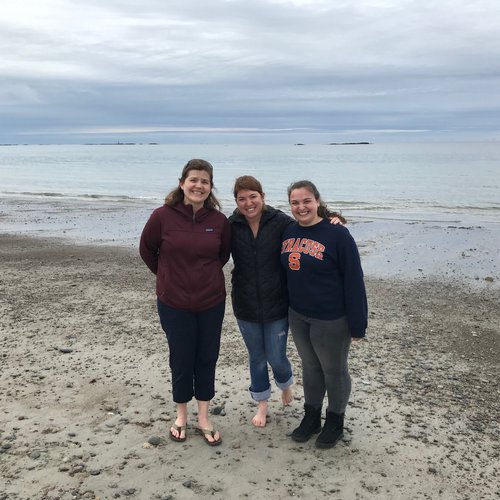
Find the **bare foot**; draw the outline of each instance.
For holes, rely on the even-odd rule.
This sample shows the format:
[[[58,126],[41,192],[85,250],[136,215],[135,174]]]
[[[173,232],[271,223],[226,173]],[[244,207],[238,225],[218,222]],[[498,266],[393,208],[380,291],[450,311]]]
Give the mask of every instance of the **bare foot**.
[[[282,394],[281,396],[283,404],[283,405],[288,406],[292,403],[294,398],[292,386],[289,386],[289,387],[283,390],[282,389]]]
[[[268,406],[267,400],[263,400],[265,401],[259,401],[258,406],[258,410],[256,414],[252,419],[251,421],[254,426],[259,427],[265,427],[266,425],[267,410]]]

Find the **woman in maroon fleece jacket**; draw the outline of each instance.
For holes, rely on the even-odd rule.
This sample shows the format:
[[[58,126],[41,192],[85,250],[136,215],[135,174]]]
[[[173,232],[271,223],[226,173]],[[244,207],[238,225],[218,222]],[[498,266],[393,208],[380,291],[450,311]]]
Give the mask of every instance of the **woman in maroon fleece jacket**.
[[[208,416],[209,404],[215,393],[215,370],[218,357],[226,294],[223,267],[230,257],[230,228],[227,218],[219,211],[220,205],[213,193],[213,167],[206,161],[194,158],[185,165],[177,188],[167,195],[164,205],[153,212],[143,230],[140,243],[140,255],[148,267],[156,276],[157,305],[161,324],[169,343],[169,362],[172,374],[172,387],[173,399],[177,406],[177,417],[170,430],[170,439],[181,442],[186,440],[187,404],[194,396],[198,406],[198,425],[195,429],[210,446],[221,444],[220,433],[213,429]]]

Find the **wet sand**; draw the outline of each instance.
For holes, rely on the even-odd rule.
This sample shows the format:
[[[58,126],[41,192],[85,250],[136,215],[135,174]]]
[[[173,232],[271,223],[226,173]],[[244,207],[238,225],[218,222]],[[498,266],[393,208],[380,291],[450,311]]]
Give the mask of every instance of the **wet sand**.
[[[228,299],[212,420],[223,436],[223,445],[211,449],[190,429],[184,445],[168,440],[168,429],[174,416],[168,365],[168,350],[155,310],[154,279],[134,251],[117,247],[79,245],[63,240],[1,235],[0,240],[0,322],[1,340],[0,499],[112,499],[266,498],[411,499],[493,499],[499,496],[499,327],[498,288],[481,276],[479,280],[439,279],[424,270],[412,281],[367,276],[370,320],[367,339],[351,347],[352,396],[346,415],[346,437],[332,450],[317,450],[312,441],[299,445],[286,436],[299,423],[302,413],[300,363],[291,340],[288,345],[296,376],[296,402],[284,409],[275,388],[270,404],[270,420],[264,429],[255,429],[249,422],[256,410],[247,393],[248,381],[247,357]]]

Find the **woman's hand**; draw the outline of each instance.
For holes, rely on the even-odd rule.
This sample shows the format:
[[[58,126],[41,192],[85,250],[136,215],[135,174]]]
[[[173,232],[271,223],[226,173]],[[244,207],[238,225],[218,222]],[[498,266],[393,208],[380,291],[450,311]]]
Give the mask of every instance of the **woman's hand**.
[[[343,225],[347,222],[345,218],[340,214],[334,212],[334,213],[331,214],[330,219],[330,223],[335,225],[339,224]]]

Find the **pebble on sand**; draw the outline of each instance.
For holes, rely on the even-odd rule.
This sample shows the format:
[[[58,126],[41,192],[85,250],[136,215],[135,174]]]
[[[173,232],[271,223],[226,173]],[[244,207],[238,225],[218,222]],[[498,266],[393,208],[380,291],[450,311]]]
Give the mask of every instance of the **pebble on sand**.
[[[158,446],[160,443],[160,437],[156,436],[152,436],[148,438],[148,443],[154,446]]]
[[[68,347],[58,347],[57,350],[62,353],[72,353],[73,351],[73,349]]]

